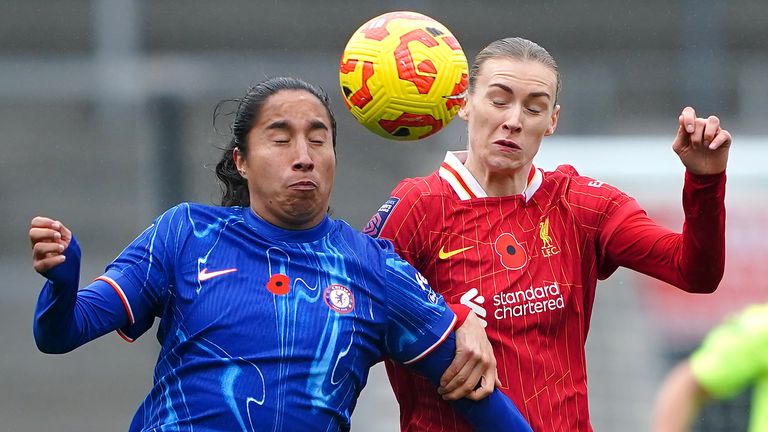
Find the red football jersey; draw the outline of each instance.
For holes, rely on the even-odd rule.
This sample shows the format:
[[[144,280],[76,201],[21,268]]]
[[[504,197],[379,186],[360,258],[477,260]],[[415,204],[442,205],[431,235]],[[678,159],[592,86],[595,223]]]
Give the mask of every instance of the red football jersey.
[[[515,403],[536,431],[590,431],[585,354],[585,346],[597,280],[607,277],[620,265],[638,269],[672,283],[681,283],[687,274],[669,259],[681,245],[681,236],[651,223],[634,199],[612,186],[580,175],[567,164],[550,173],[532,167],[527,187],[519,196],[489,197],[463,164],[465,152],[449,152],[439,170],[428,177],[403,180],[367,225],[364,232],[392,240],[400,256],[412,263],[449,302],[467,305],[483,321],[497,360],[501,388]],[[469,426],[439,397],[432,383],[389,361],[386,366],[401,410],[402,431],[470,431]],[[627,233],[617,245],[614,237],[619,230]],[[717,241],[706,241],[701,247],[718,247]],[[724,231],[724,224],[708,232]]]

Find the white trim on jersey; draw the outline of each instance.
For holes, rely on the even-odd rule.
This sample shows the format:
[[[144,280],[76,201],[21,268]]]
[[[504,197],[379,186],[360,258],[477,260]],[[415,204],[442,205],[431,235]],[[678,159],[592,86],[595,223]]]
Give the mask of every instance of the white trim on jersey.
[[[439,176],[448,182],[461,200],[468,200],[474,197],[481,198],[486,198],[488,195],[464,164],[467,158],[468,151],[460,151],[450,152],[446,153],[444,161],[454,172],[443,167],[439,168],[438,172]],[[528,202],[539,188],[543,181],[543,173],[541,169],[534,168],[534,172],[525,188],[522,192],[525,197],[525,201]]]
[[[479,183],[465,166],[468,153],[467,151],[462,151],[450,152],[446,153],[444,162],[452,168],[460,177],[469,190],[475,197],[482,198],[487,197],[487,194]],[[450,171],[441,168],[439,173],[441,177],[447,180],[452,186],[462,200],[469,199],[470,195]]]
[[[457,321],[457,317],[454,316],[451,323],[447,328],[444,333],[434,344],[429,347],[423,352],[417,356],[410,360],[403,362],[404,365],[412,364],[420,360],[426,356],[434,350],[439,345],[444,342],[453,329]]]
[[[96,278],[95,280],[99,280],[105,282],[111,286],[115,290],[119,297],[125,309],[128,316],[129,321],[129,325],[133,325],[135,322],[134,315],[132,311],[131,306],[126,295],[118,283],[111,278],[105,275],[103,275]],[[131,341],[133,340],[122,334],[120,335],[127,340]]]

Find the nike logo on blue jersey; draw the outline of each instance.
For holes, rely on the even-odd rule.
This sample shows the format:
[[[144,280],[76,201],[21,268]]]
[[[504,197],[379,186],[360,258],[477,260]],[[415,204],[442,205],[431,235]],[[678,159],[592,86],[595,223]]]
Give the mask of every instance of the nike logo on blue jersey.
[[[209,273],[207,268],[203,268],[205,269],[200,270],[198,274],[198,281],[204,281],[220,276],[237,271],[237,268],[233,268],[216,271],[210,272]]]

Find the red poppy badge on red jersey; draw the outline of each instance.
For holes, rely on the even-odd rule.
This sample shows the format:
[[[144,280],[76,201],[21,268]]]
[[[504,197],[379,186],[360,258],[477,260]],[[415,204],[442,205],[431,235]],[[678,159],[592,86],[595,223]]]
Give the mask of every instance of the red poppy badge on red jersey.
[[[511,233],[503,233],[498,237],[494,243],[494,251],[500,256],[502,265],[511,270],[520,270],[527,264],[527,253]]]

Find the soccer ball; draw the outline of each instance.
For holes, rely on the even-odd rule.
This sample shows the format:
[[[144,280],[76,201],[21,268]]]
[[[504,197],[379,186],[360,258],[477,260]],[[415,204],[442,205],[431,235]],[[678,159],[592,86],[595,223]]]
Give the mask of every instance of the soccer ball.
[[[457,40],[446,27],[430,17],[414,12],[399,11],[387,13],[374,18],[364,24],[352,35],[342,55],[339,74],[342,93],[347,107],[360,123],[373,132],[383,137],[398,140],[418,140],[437,133],[452,120],[464,102],[467,87],[468,67],[465,55]]]

